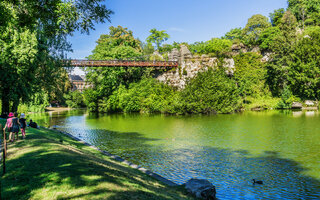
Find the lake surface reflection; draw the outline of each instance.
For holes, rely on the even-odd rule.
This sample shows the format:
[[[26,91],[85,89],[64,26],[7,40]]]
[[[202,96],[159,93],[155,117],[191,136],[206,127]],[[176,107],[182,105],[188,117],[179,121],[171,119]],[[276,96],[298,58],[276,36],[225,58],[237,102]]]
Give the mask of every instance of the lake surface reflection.
[[[91,144],[127,159],[134,163],[149,169],[179,184],[186,182],[190,178],[206,178],[216,186],[218,199],[320,199],[320,113],[316,111],[283,111],[247,112],[238,114],[205,116],[201,115],[185,116],[175,116],[128,114],[98,115],[76,110],[67,112],[35,114],[30,117],[43,125],[57,126],[57,128],[68,132]],[[253,185],[251,181],[253,178],[265,181],[263,185]]]

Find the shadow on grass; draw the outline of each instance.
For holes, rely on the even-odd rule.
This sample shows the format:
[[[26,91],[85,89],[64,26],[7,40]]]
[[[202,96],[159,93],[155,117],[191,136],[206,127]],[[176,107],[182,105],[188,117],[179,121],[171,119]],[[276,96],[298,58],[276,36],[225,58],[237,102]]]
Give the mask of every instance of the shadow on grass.
[[[154,179],[148,177],[136,170],[122,166],[114,162],[103,159],[90,154],[85,153],[87,147],[66,137],[62,136],[64,142],[69,145],[64,145],[58,142],[59,138],[53,134],[42,131],[34,130],[32,134],[28,134],[27,140],[17,142],[10,145],[7,164],[7,172],[2,180],[3,192],[2,190],[3,199],[28,199],[32,198],[61,199],[162,199],[166,200],[175,199],[185,199],[178,196],[183,194],[173,189],[157,183]],[[139,133],[135,136],[139,137]]]

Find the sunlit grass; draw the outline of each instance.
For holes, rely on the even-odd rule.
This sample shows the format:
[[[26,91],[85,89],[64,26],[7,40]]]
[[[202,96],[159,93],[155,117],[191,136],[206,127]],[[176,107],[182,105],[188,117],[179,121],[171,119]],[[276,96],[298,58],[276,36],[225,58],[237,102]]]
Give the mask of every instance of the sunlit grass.
[[[90,148],[59,133],[46,130],[29,129],[27,132],[27,139],[18,141],[13,144],[8,144],[8,158],[6,163],[7,171],[1,180],[2,188],[2,199],[21,199],[80,199],[144,199],[192,199],[192,197],[187,196],[181,188],[175,188],[167,186],[144,174],[112,160],[99,152]],[[60,140],[64,141],[61,144]]]

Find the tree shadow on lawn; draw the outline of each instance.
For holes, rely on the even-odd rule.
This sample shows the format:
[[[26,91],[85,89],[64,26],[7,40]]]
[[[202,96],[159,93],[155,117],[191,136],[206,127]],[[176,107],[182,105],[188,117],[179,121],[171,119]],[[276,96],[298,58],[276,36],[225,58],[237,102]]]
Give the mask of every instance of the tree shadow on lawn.
[[[70,144],[66,146],[61,144],[56,140],[48,135],[44,137],[38,132],[27,135],[28,139],[24,141],[20,141],[10,145],[8,154],[9,158],[6,164],[7,168],[7,172],[2,180],[3,191],[2,194],[4,199],[26,199],[35,198],[58,199],[130,199],[133,195],[137,199],[186,199],[175,195],[183,195],[168,187],[161,184],[157,184],[153,178],[149,177],[134,169],[128,168],[118,164],[115,162],[102,159],[91,154],[87,154],[80,149],[88,147],[67,138],[63,138]],[[137,132],[136,137],[142,137]],[[74,147],[82,147],[79,149]]]

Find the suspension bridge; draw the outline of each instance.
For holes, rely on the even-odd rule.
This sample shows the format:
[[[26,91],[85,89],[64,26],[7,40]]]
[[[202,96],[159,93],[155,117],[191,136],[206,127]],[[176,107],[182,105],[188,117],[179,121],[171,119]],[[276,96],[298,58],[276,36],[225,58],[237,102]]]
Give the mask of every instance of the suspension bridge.
[[[179,65],[177,61],[145,61],[125,60],[85,60],[74,59],[66,61],[73,67],[147,67],[166,68],[174,68],[179,66],[177,65]]]

